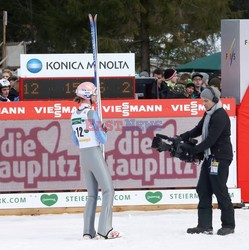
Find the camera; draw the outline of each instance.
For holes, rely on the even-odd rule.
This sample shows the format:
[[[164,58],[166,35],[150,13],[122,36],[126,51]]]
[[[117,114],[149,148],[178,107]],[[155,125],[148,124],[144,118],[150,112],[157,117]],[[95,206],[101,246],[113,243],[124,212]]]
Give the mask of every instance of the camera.
[[[188,162],[199,162],[204,159],[203,158],[203,153],[195,154],[190,154],[184,150],[183,149],[186,144],[190,147],[194,147],[197,143],[198,142],[196,139],[188,138],[190,139],[184,141],[180,136],[173,137],[169,137],[165,135],[160,134],[156,134],[156,135],[153,139],[151,147],[155,149],[160,152],[165,151],[169,151],[171,156],[174,157],[178,158],[183,161]]]

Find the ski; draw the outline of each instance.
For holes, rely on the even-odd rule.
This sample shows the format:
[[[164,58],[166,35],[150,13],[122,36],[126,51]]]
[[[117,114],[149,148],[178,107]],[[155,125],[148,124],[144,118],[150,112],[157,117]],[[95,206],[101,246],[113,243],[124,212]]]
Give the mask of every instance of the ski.
[[[91,32],[91,37],[93,56],[94,75],[94,83],[97,89],[97,111],[101,121],[102,121],[102,116],[101,99],[100,84],[98,72],[98,51],[97,32],[97,14],[93,17],[90,13],[89,15],[90,26]]]
[[[97,13],[93,18],[91,14],[89,14],[90,27],[91,31],[91,36],[92,48],[93,56],[94,74],[94,83],[97,89],[97,104],[96,109],[100,119],[100,120],[102,124],[102,112],[101,97],[100,84],[98,72],[98,65],[99,67],[98,60],[98,52],[97,33]],[[103,155],[104,159],[105,157],[105,152],[104,143],[103,145],[102,143],[101,148]]]

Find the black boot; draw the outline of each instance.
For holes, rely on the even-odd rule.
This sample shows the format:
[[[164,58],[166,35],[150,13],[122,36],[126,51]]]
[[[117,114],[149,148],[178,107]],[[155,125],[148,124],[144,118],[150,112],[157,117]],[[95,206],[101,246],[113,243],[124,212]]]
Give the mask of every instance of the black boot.
[[[224,227],[220,228],[217,232],[218,235],[222,235],[223,236],[234,233],[234,229],[232,228],[227,228]]]
[[[207,234],[212,235],[213,233],[213,229],[211,228],[206,228],[198,227],[199,226],[192,228],[188,228],[187,231],[187,233],[192,234],[198,234],[202,233],[203,234]]]

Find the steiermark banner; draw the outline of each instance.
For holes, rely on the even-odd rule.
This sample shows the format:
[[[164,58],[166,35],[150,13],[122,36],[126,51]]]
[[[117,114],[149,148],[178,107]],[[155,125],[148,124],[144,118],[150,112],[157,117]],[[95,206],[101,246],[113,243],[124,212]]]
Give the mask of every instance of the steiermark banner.
[[[9,209],[32,208],[52,208],[75,207],[85,207],[88,197],[87,192],[56,192],[54,193],[36,193],[0,194],[0,209]],[[114,198],[114,206],[149,205],[175,205],[198,204],[198,196],[195,189],[185,189],[179,190],[160,190],[116,191]],[[229,189],[229,193],[233,203],[241,203],[241,193],[240,189],[235,188],[233,189]],[[99,194],[97,206],[101,206],[102,198]],[[213,203],[218,203],[214,195],[213,199]]]

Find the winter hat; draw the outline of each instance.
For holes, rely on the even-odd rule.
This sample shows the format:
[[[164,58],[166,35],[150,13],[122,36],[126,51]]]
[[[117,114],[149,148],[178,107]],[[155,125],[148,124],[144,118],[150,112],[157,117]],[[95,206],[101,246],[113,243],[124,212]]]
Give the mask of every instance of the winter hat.
[[[203,76],[202,81],[203,79],[203,83],[206,83],[209,79],[209,75],[206,73],[205,72],[201,73]]]
[[[196,76],[203,78],[203,75],[201,73],[197,72],[195,73],[193,73],[192,77],[192,81],[195,77],[198,77]]]
[[[141,72],[140,72],[139,76],[142,77],[149,77],[149,73],[147,71],[143,71]]]
[[[196,87],[194,83],[190,82],[188,84],[187,82],[186,88],[193,87],[195,90],[195,86]]]
[[[177,71],[173,69],[166,69],[164,72],[164,76],[165,80],[169,80],[174,77],[177,73]]]
[[[216,102],[216,101],[214,101],[214,96],[215,98],[216,96],[217,101],[218,102],[220,99],[221,94],[219,90],[215,87],[211,86],[213,87],[209,86],[211,87],[206,87],[203,91],[202,91],[200,96],[203,98],[209,99],[210,100],[214,102],[215,102]],[[213,89],[211,90],[210,88],[211,88]],[[215,94],[215,96],[213,95]]]

